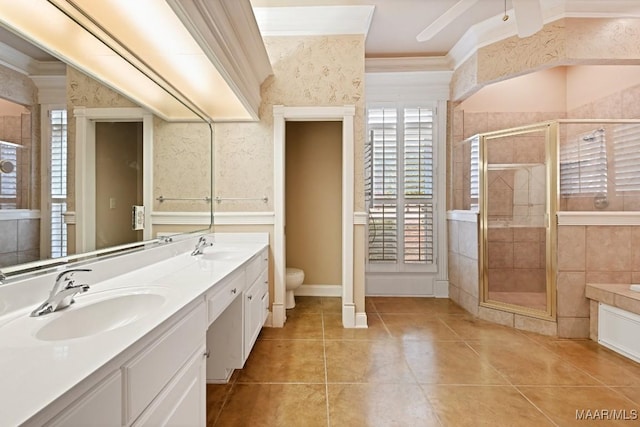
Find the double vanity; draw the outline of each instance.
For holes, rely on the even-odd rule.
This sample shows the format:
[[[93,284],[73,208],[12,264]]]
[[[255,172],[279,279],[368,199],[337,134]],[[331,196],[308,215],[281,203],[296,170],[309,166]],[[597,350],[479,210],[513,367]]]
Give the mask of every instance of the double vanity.
[[[75,303],[64,309],[38,316],[31,315],[50,295],[51,288],[63,269],[11,282],[0,287],[0,403],[0,426],[69,426],[106,425],[112,426],[206,425],[206,382],[222,383],[227,381],[235,369],[243,366],[268,315],[268,233],[243,234],[209,234],[199,251],[195,251],[200,236],[187,237],[140,251],[82,264],[79,268],[92,270],[73,273],[74,285],[89,284],[89,289],[75,295]]]

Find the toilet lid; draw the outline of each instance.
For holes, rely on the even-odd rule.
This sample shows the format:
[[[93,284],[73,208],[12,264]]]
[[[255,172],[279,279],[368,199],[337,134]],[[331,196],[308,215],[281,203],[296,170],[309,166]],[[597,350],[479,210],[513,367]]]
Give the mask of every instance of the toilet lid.
[[[304,275],[304,274],[303,270],[296,268],[286,268],[286,275],[289,276],[293,276],[301,274]]]

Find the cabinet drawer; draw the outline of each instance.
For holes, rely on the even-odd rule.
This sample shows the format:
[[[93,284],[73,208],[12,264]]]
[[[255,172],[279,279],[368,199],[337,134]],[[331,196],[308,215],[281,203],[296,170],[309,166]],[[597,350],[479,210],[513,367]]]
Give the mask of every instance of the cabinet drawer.
[[[195,350],[204,344],[206,314],[204,304],[200,304],[182,319],[152,345],[122,367],[125,381],[125,409],[127,423],[136,419],[185,363]]]
[[[208,325],[211,325],[218,317],[245,288],[245,275],[244,271],[240,271],[233,274],[233,276],[225,281],[226,282],[215,286],[217,289],[212,290],[207,296],[208,318]]]
[[[256,280],[263,270],[267,269],[268,265],[268,252],[266,248],[265,248],[248,263],[245,269],[246,273],[247,285],[250,286]]]

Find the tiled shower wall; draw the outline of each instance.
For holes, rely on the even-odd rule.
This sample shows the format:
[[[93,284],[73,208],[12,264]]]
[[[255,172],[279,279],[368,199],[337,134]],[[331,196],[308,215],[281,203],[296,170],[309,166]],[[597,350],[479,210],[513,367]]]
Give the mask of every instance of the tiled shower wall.
[[[35,261],[40,258],[39,244],[40,236],[40,219],[12,219],[10,220],[0,220],[0,251],[0,268],[21,263]]]
[[[479,297],[478,241],[478,232],[477,215],[466,212],[466,216],[475,217],[475,221],[448,219],[449,247],[449,297],[465,309],[474,315],[478,315]]]

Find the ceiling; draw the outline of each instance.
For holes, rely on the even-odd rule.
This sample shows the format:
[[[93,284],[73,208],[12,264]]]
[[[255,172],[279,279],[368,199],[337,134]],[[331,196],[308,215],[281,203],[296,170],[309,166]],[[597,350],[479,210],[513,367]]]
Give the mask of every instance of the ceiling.
[[[458,17],[443,17],[445,26],[432,38],[424,42],[417,42],[416,36],[460,1],[461,0],[250,0],[255,11],[264,8],[288,8],[295,14],[289,19],[295,21],[302,7],[319,6],[360,6],[371,5],[375,6],[366,40],[365,55],[369,58],[402,57],[434,57],[447,55],[469,30],[481,26],[493,25],[493,31],[507,36],[515,34],[515,18],[510,0],[506,0],[506,8],[510,20],[503,21],[505,10],[505,0],[478,0]],[[640,0],[540,0],[544,18],[548,22],[564,16],[629,16],[640,17]],[[264,28],[257,12],[259,27]],[[334,21],[339,21],[344,18],[336,16]],[[307,24],[300,21],[301,27]]]

